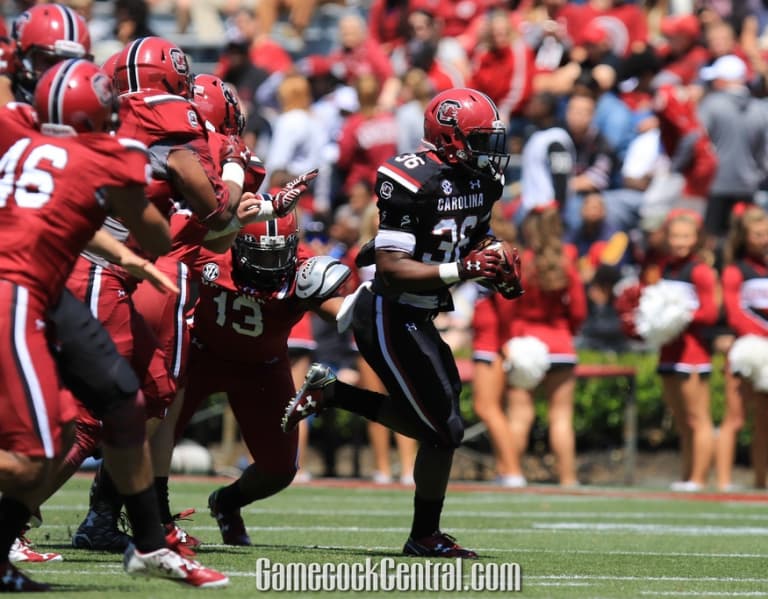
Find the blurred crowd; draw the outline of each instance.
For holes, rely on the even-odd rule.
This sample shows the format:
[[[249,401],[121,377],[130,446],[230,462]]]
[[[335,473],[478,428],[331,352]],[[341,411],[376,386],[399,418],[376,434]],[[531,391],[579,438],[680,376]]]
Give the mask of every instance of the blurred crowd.
[[[156,33],[176,41],[193,59],[235,87],[247,112],[246,141],[264,161],[273,188],[315,166],[321,170],[312,195],[302,202],[301,231],[312,249],[352,262],[358,247],[375,234],[377,214],[372,190],[378,164],[392,155],[420,150],[424,105],[439,91],[464,86],[479,89],[495,101],[508,128],[509,165],[503,200],[495,207],[493,233],[521,248],[527,295],[506,306],[471,283],[455,289],[456,311],[442,316],[441,328],[457,353],[475,358],[475,410],[489,428],[497,458],[499,482],[509,487],[527,484],[520,465],[534,416],[532,391],[538,387],[548,402],[550,438],[560,484],[577,485],[572,425],[577,349],[606,351],[658,350],[634,330],[627,290],[669,279],[689,285],[697,304],[684,329],[659,346],[664,398],[674,416],[684,457],[679,490],[697,490],[707,484],[710,465],[716,454],[718,488],[729,489],[735,439],[750,405],[755,413],[755,484],[764,488],[768,461],[768,421],[762,391],[728,370],[725,417],[715,440],[707,390],[712,353],[727,352],[734,339],[749,333],[768,337],[768,322],[761,319],[768,300],[728,300],[728,285],[740,289],[746,279],[768,277],[764,266],[768,232],[761,238],[768,195],[768,7],[759,1],[650,0],[646,2],[538,0],[337,0],[66,0],[88,20],[97,62],[138,37]],[[351,339],[338,339],[333,329],[308,320],[294,339],[298,382],[310,352],[360,384],[375,388],[379,384],[358,358]],[[525,337],[543,341],[549,355],[540,378],[522,383],[509,375],[511,358],[503,353],[507,340]],[[388,432],[372,427],[378,481],[391,481]],[[413,449],[400,438],[403,482],[411,481]],[[18,1],[3,6],[9,18],[30,3]],[[726,277],[730,267],[738,269],[737,283]],[[750,326],[738,323],[746,310]]]

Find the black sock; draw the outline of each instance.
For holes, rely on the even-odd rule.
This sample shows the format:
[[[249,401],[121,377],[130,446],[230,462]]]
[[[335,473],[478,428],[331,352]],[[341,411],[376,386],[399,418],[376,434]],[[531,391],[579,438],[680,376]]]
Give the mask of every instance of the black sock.
[[[226,512],[235,511],[244,506],[252,502],[250,499],[246,497],[240,488],[238,480],[228,486],[219,489],[216,500],[219,509]]]
[[[383,400],[387,399],[387,396],[382,394],[357,387],[338,381],[334,385],[333,395],[328,402],[330,406],[337,407],[364,417],[369,420],[375,421],[381,404]]]
[[[170,510],[168,484],[168,477],[158,477],[156,476],[154,480],[154,486],[158,501],[161,523],[166,524],[173,522],[173,518]]]
[[[4,495],[0,500],[0,562],[6,562],[12,545],[15,539],[19,536],[26,525],[30,514],[29,509],[23,504],[15,499]]]
[[[414,539],[418,539],[430,536],[439,530],[440,519],[444,501],[444,498],[437,500],[425,500],[414,494],[414,513],[412,527],[410,535]]]
[[[102,463],[100,466],[91,488],[90,501],[90,507],[96,511],[102,512],[108,510],[113,514],[116,520],[123,504],[123,499],[107,470]]]
[[[127,514],[131,524],[133,533],[133,541],[137,549],[144,553],[166,547],[165,535],[161,524],[157,497],[155,491],[154,485],[150,485],[147,489],[136,494],[123,496]]]

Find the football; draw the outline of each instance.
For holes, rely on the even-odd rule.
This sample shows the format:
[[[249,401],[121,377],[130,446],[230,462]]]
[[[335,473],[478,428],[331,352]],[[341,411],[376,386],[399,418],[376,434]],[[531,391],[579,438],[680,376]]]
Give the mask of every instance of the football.
[[[478,247],[496,250],[501,258],[502,265],[497,276],[492,280],[482,280],[478,282],[485,287],[499,293],[506,299],[513,299],[518,297],[524,293],[520,279],[520,262],[517,250],[508,243],[491,236],[488,236],[478,244]]]

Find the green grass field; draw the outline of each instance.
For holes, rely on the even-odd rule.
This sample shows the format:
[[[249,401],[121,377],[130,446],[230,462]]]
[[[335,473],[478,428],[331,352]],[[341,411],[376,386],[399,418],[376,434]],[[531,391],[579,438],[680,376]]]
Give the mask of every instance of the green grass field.
[[[490,488],[467,491],[458,486],[449,492],[443,522],[444,529],[458,537],[463,545],[477,549],[485,561],[518,563],[522,572],[522,596],[567,598],[718,597],[768,597],[768,503],[764,495],[725,497],[720,501],[678,498],[664,492],[584,489],[566,495],[541,486],[524,491],[505,492]],[[274,563],[307,562],[364,562],[366,558],[398,557],[410,525],[412,492],[406,489],[312,484],[291,488],[277,496],[245,508],[244,515],[254,546],[249,548],[222,547],[217,527],[205,508],[206,499],[217,481],[172,479],[172,505],[178,509],[194,507],[199,511],[186,528],[209,545],[199,552],[200,560],[231,575],[231,587],[218,591],[196,591],[170,582],[129,578],[122,570],[120,556],[74,550],[69,547],[69,536],[85,514],[89,479],[79,478],[70,482],[43,510],[45,525],[28,536],[42,549],[63,552],[64,562],[23,566],[37,580],[55,584],[60,597],[180,597],[191,592],[213,597],[279,597],[288,593],[257,592],[254,574],[257,558],[266,557]],[[502,593],[432,592],[429,597],[477,597],[508,596]],[[378,592],[367,596],[414,596],[418,593]],[[311,596],[362,596],[358,593],[320,593]]]

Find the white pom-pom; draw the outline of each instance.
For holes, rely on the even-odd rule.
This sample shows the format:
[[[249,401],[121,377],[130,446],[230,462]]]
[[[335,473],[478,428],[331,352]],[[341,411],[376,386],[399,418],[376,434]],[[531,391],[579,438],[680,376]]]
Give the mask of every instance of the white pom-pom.
[[[512,338],[505,344],[504,349],[505,358],[504,365],[509,385],[527,390],[534,389],[543,379],[551,364],[547,345],[535,337],[526,336]]]
[[[734,342],[728,354],[728,359],[732,372],[750,380],[757,391],[768,392],[768,338],[756,335],[745,335]]]
[[[662,281],[654,285],[650,285],[642,289],[638,307],[635,313],[635,325],[637,333],[647,342],[653,346],[659,347],[678,337],[692,320],[693,314],[698,307],[698,300],[691,285],[674,281]]]
[[[171,471],[176,473],[197,474],[210,474],[213,470],[213,458],[209,450],[205,447],[193,441],[187,439],[180,442],[173,450],[171,465]]]

